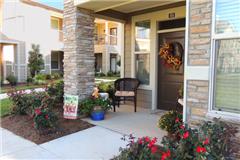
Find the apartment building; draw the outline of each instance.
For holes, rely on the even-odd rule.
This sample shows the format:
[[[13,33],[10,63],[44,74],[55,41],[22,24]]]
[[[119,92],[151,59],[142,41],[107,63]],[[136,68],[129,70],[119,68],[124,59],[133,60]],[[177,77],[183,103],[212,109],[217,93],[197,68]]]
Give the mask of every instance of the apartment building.
[[[17,76],[18,82],[22,82],[26,81],[28,74],[27,64],[28,62],[28,53],[31,49],[32,44],[36,44],[40,46],[40,52],[43,56],[44,60],[44,68],[41,72],[48,74],[50,74],[53,72],[63,72],[63,41],[62,26],[63,20],[62,10],[47,6],[37,2],[29,0],[17,0],[9,1],[3,0],[5,1],[1,1],[1,15],[2,19],[1,24],[1,56],[2,74],[1,76],[4,81],[8,75],[12,75]]]

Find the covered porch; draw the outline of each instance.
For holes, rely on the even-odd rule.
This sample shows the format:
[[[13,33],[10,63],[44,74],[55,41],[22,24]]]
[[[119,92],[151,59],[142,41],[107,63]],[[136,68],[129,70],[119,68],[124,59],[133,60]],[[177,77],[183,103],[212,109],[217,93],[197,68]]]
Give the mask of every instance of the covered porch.
[[[64,56],[64,70],[65,94],[79,95],[80,100],[91,94],[94,83],[94,67],[95,63],[94,50],[94,18],[101,18],[122,23],[123,27],[120,35],[124,42],[121,46],[122,50],[121,63],[121,77],[130,77],[139,79],[141,84],[138,90],[137,101],[138,107],[145,108],[151,111],[162,110],[169,110],[176,107],[178,91],[183,84],[183,70],[184,62],[179,72],[169,72],[170,77],[165,77],[166,82],[168,78],[174,79],[169,87],[163,83],[159,84],[159,71],[160,64],[159,57],[159,46],[168,41],[178,40],[184,48],[186,5],[185,1],[124,1],[105,2],[101,1],[70,1],[65,1],[64,15],[65,35],[64,41],[65,45]],[[160,39],[159,33],[173,33],[175,32],[181,32],[178,37],[175,37]],[[164,92],[170,90],[167,97]],[[169,21],[165,25],[160,22]],[[183,52],[180,58],[184,59]],[[173,20],[175,25],[170,25]],[[138,36],[135,40],[135,33]],[[159,30],[164,29],[164,32]],[[163,100],[160,103],[159,99]]]
[[[137,113],[134,113],[131,104],[123,104],[120,108],[119,107],[117,112],[115,112],[111,111],[107,113],[104,121],[94,121],[89,118],[83,119],[84,120],[90,123],[119,133],[123,135],[127,135],[134,134],[132,135],[139,138],[145,136],[156,137],[158,138],[158,142],[160,145],[162,137],[166,135],[168,133],[165,131],[161,130],[158,126],[158,121],[160,118],[165,112],[166,111],[161,111],[153,113],[148,109],[144,108],[139,108]]]

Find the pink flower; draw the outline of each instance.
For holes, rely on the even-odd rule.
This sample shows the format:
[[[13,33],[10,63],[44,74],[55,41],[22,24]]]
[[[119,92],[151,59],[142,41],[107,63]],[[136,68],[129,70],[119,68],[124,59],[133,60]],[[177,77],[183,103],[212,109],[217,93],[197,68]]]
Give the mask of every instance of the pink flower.
[[[180,129],[183,129],[186,128],[182,125],[181,124]]]
[[[45,115],[45,119],[47,119],[48,121],[49,117],[48,115],[47,115]]]
[[[142,138],[139,138],[138,140],[138,144],[142,144],[143,143]]]
[[[209,144],[209,139],[207,137],[203,143],[205,145]]]
[[[178,123],[179,122],[179,118],[178,117],[175,119],[175,123]]]
[[[189,132],[187,130],[183,135],[183,139],[187,139],[189,136]]]
[[[35,113],[36,115],[40,115],[42,113],[41,110],[42,109],[37,108],[36,110],[35,108]]]

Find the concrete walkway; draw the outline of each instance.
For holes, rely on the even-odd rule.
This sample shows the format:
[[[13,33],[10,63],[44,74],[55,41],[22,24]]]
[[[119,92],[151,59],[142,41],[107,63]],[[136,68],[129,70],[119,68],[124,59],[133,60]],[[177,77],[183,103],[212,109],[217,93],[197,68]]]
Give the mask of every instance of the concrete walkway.
[[[65,160],[69,159],[86,160],[108,160],[119,154],[119,147],[125,147],[127,143],[121,140],[122,135],[116,132],[100,127],[96,126],[79,132],[56,139],[40,145],[38,145],[20,137],[13,134],[5,129],[0,129],[1,138],[0,157],[1,160],[10,160],[25,159],[23,160],[38,159],[40,160],[45,159],[58,159]]]
[[[120,139],[126,134],[132,134],[137,137],[148,136],[153,137],[157,137],[159,141],[158,140],[158,144],[162,138],[166,133],[158,128],[157,125],[158,120],[164,112],[162,111],[152,114],[149,109],[138,108],[137,113],[133,112],[133,105],[121,105],[120,108],[117,108],[117,112],[110,112],[106,115],[105,120],[101,121],[92,121],[90,118],[82,119],[96,125],[97,126],[72,134],[50,141],[40,145],[34,143],[20,137],[12,133],[5,129],[0,129],[0,137],[1,135],[0,144],[1,144],[0,151],[0,159],[6,160],[29,159],[59,159],[64,160],[68,159],[87,160],[108,160],[119,154],[119,147],[125,147],[127,143]]]

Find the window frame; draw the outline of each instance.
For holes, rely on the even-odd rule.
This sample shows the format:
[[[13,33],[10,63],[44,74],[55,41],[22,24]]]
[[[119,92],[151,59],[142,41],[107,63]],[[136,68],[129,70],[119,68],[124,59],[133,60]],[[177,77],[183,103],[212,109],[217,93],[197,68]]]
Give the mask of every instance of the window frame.
[[[216,41],[219,40],[236,39],[240,39],[240,33],[215,33],[216,29],[216,1],[218,0],[213,0],[212,11],[212,15],[211,42],[211,49],[210,54],[211,52],[210,61],[210,68],[209,73],[210,71],[209,92],[209,99],[208,116],[213,117],[225,117],[223,118],[228,119],[231,121],[235,121],[235,120],[239,121],[240,119],[239,113],[236,113],[228,111],[219,111],[214,109],[215,105],[215,97],[214,99],[216,92],[216,67],[217,63],[216,48]]]
[[[51,70],[60,70],[60,57],[59,53],[55,52],[57,55],[57,57],[58,67],[56,68],[52,68],[52,53],[55,53],[53,52],[51,52]]]
[[[132,68],[133,70],[132,75],[135,79],[136,77],[137,72],[136,63],[136,58],[137,56],[135,55],[139,55],[148,54],[149,56],[149,61],[151,61],[151,54],[152,50],[151,45],[151,40],[152,42],[151,38],[152,20],[150,19],[137,19],[132,21],[132,34],[133,32],[132,39],[132,66],[133,64]],[[136,37],[136,23],[139,22],[145,22],[145,21],[150,23],[150,30],[149,34],[150,46],[149,51],[136,51],[135,49],[136,41],[135,43]],[[145,89],[147,90],[151,89],[151,75],[152,77],[151,69],[151,65],[149,65],[149,71],[150,69],[149,76],[149,84],[140,84],[139,88],[141,89]]]
[[[51,29],[58,30],[59,32],[60,28],[60,19],[56,17],[51,16],[50,21],[51,25]],[[58,23],[58,28],[53,28],[52,25],[52,20],[56,20]]]

